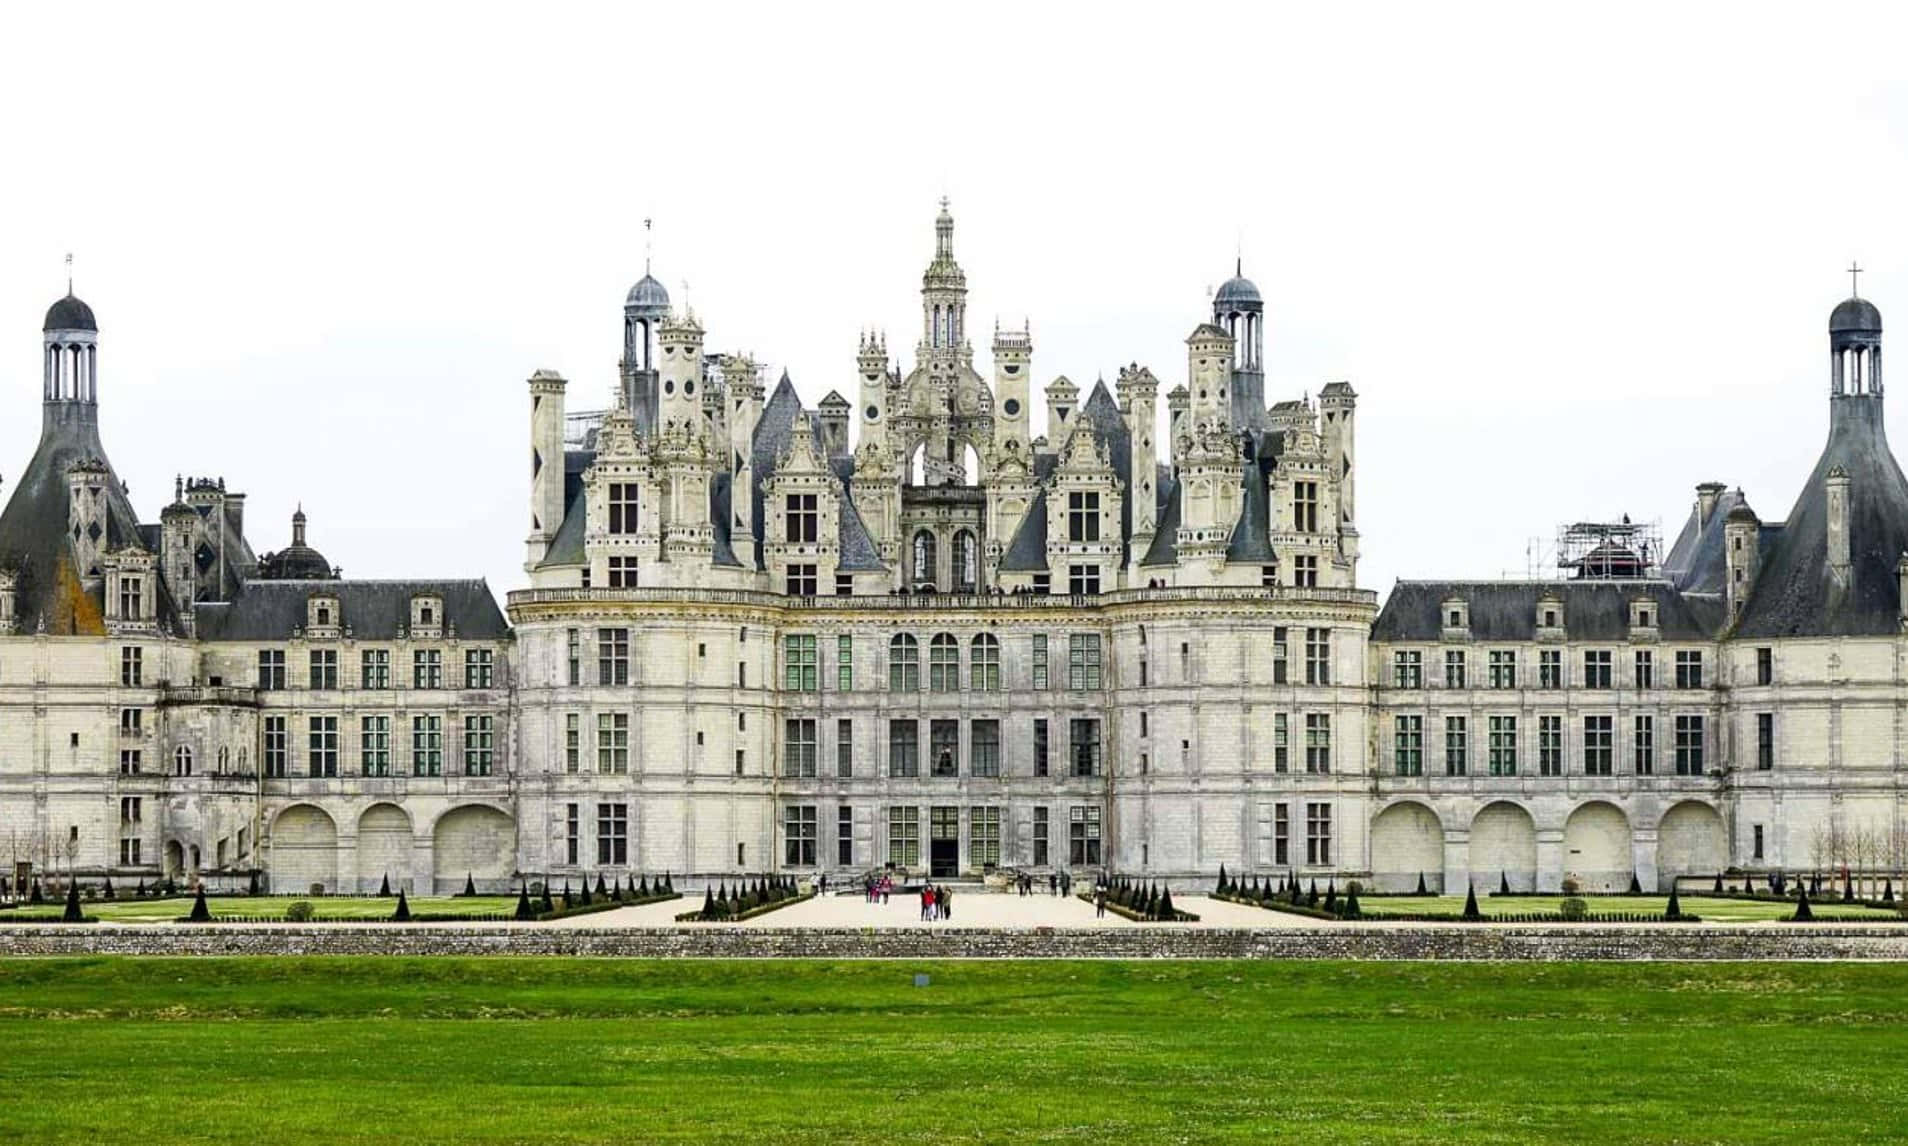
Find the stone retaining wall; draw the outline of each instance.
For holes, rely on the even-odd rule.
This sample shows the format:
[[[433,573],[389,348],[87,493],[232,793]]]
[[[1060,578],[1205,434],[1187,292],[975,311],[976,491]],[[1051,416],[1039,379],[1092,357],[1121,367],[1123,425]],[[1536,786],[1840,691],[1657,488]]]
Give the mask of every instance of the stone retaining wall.
[[[600,929],[511,926],[457,927],[330,924],[316,927],[243,925],[127,927],[68,925],[0,927],[0,956],[37,956],[115,954],[165,956],[301,955],[548,955],[655,958],[951,959],[1315,959],[1523,961],[1588,960],[1908,960],[1908,927],[1717,928],[1684,925],[1512,927],[1431,925],[1409,928],[1153,928],[1022,930],[990,929],[770,929],[706,926],[691,928]]]

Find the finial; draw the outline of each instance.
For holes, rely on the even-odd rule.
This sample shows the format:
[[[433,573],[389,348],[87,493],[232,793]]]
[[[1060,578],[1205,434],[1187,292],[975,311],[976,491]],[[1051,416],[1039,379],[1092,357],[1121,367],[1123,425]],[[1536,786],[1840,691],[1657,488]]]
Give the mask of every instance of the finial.
[[[651,273],[652,249],[652,219],[646,216],[643,222],[645,233],[645,277]]]
[[[65,254],[65,264],[68,282],[68,297],[73,297],[73,276],[72,272],[73,260],[73,255],[70,251]]]
[[[175,502],[183,501],[183,478],[182,474],[175,474]]]
[[[1851,265],[1848,270],[1851,275],[1851,297],[1859,298],[1858,283],[1858,277],[1862,270],[1857,263],[1852,260]]]

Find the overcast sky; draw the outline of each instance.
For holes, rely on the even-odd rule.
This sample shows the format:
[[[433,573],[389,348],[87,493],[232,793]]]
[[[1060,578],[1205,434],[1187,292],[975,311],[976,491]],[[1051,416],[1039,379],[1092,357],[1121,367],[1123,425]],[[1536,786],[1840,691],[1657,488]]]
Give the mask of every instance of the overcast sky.
[[[311,515],[311,541],[351,576],[485,576],[499,593],[521,586],[529,462],[526,377],[545,366],[569,377],[572,409],[607,405],[619,347],[621,298],[643,269],[643,218],[654,217],[654,271],[704,322],[711,350],[745,350],[791,375],[808,403],[853,384],[857,332],[872,324],[910,358],[937,199],[951,196],[981,372],[995,317],[1033,320],[1036,383],[1064,373],[1082,386],[1137,360],[1170,385],[1186,378],[1185,339],[1239,250],[1267,301],[1268,399],[1348,379],[1357,390],[1361,581],[1519,573],[1564,520],[1629,515],[1676,532],[1702,479],[1741,485],[1766,519],[1785,516],[1826,430],[1826,319],[1860,260],[1862,293],[1908,324],[1908,97],[1900,7],[1719,5],[1475,6],[1150,6],[1130,20],[1109,5],[541,6],[490,17],[474,6],[6,7],[0,19],[0,427],[0,497],[9,493],[38,436],[40,322],[74,251],[77,291],[99,314],[104,442],[143,517],[155,521],[176,473],[218,475],[249,495],[248,534],[260,552],[285,545],[296,502]]]

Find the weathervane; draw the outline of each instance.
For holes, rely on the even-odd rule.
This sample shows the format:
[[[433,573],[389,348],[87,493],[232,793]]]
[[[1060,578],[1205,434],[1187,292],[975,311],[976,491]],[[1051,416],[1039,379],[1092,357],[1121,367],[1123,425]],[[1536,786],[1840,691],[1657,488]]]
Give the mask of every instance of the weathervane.
[[[645,276],[649,275],[651,270],[652,252],[652,218],[646,217],[643,221],[645,232]]]

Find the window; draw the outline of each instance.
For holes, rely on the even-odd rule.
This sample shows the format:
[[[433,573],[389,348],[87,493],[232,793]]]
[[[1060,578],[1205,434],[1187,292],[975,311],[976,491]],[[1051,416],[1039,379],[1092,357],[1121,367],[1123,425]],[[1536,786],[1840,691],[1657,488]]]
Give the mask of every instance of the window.
[[[735,754],[734,775],[741,776],[745,774],[746,764],[746,750],[737,748]]]
[[[785,519],[786,539],[789,544],[815,544],[819,535],[819,517],[816,494],[804,494],[788,494],[785,499]]]
[[[1445,749],[1445,775],[1450,776],[1465,776],[1468,770],[1468,726],[1466,717],[1459,715],[1445,717],[1446,740]]]
[[[120,751],[120,763],[119,770],[122,775],[140,775],[142,768],[142,751],[137,749],[130,749]]]
[[[1273,683],[1278,684],[1288,684],[1288,631],[1286,627],[1281,626],[1274,629],[1272,649]],[[1182,642],[1182,676],[1185,675],[1187,648],[1186,644]]]
[[[309,651],[309,687],[314,690],[335,690],[338,686],[338,660],[336,650],[327,649]]]
[[[970,774],[977,777],[998,777],[1000,773],[1000,725],[998,719],[975,719],[970,724]]]
[[[1583,731],[1583,771],[1586,776],[1609,776],[1613,774],[1613,717],[1606,715],[1584,716]]]
[[[1273,861],[1276,866],[1288,866],[1290,861],[1290,816],[1288,803],[1281,802],[1274,805],[1274,829],[1273,842],[1274,850]]]
[[[817,862],[817,810],[813,805],[791,806],[785,808],[785,862],[787,866],[802,867],[815,866]]]
[[[1758,647],[1756,651],[1756,684],[1764,686],[1771,685],[1773,678],[1773,649],[1766,647]]]
[[[958,722],[954,720],[932,720],[930,724],[930,756],[931,774],[936,777],[952,777],[959,774],[958,759],[959,747]]]
[[[1418,651],[1412,650],[1394,652],[1394,687],[1401,689],[1422,689],[1422,653]]]
[[[1318,583],[1318,558],[1314,555],[1298,555],[1293,558],[1293,586],[1299,588],[1316,588]]]
[[[1278,566],[1274,564],[1261,566],[1261,588],[1274,588],[1278,586]]]
[[[1589,689],[1610,689],[1612,685],[1612,655],[1610,650],[1585,650],[1583,655],[1584,673],[1582,687]]]
[[[838,778],[850,778],[853,774],[853,749],[852,720],[843,718],[836,721],[836,774]]]
[[[974,533],[964,529],[957,532],[954,537],[952,570],[954,591],[958,593],[973,593],[977,587],[978,566],[977,546]]]
[[[637,533],[638,521],[639,485],[635,483],[611,482],[609,486],[608,508],[609,512],[609,534],[624,535]]]
[[[615,589],[622,588],[637,588],[639,584],[639,576],[638,561],[636,557],[624,555],[613,555],[608,558],[608,587]]]
[[[1699,650],[1678,650],[1675,655],[1676,688],[1681,689],[1698,689],[1703,687],[1703,653]]]
[[[851,636],[844,634],[837,637],[837,690],[843,692],[853,691],[853,641]]]
[[[852,573],[837,572],[835,576],[835,596],[852,596],[854,587],[854,577]]]
[[[1563,772],[1564,753],[1563,746],[1562,717],[1554,715],[1539,716],[1539,775],[1544,776],[1561,776]]]
[[[288,743],[287,716],[268,716],[263,718],[262,745],[262,758],[266,777],[281,778],[287,776],[288,760]]]
[[[1310,774],[1327,774],[1331,772],[1331,736],[1330,715],[1320,713],[1309,713],[1305,715],[1306,735],[1306,771]]]
[[[935,634],[930,643],[929,674],[929,689],[934,692],[953,692],[959,690],[959,649],[957,640],[950,633]]]
[[[1000,807],[971,807],[969,815],[969,863],[985,868],[998,866],[1000,862]]]
[[[1001,687],[1000,660],[1000,646],[997,636],[983,632],[975,637],[970,647],[970,688],[976,691],[999,691]]]
[[[903,807],[891,807],[887,810],[888,824],[888,861],[898,866],[907,867],[917,866],[920,861],[920,828],[918,807],[907,806]]]
[[[1756,768],[1765,772],[1773,769],[1775,750],[1774,713],[1756,713]]]
[[[817,722],[812,719],[787,719],[785,723],[785,775],[792,777],[813,778],[817,776]]]
[[[579,804],[569,802],[566,806],[565,827],[565,848],[566,862],[571,865],[579,863],[579,843],[580,827]]]
[[[628,818],[627,805],[623,803],[598,803],[597,808],[597,864],[619,866],[628,864]]]
[[[364,689],[385,690],[391,688],[390,679],[391,664],[390,649],[366,649],[361,651],[361,678],[360,687]]]
[[[1033,828],[1033,865],[1043,866],[1049,863],[1050,848],[1049,827],[1049,808],[1036,806],[1033,810],[1034,817]]]
[[[848,867],[853,865],[853,816],[851,806],[839,806],[837,810],[837,862],[838,866]]]
[[[494,748],[494,718],[491,714],[479,715],[464,716],[464,775],[482,777],[492,774]]]
[[[1654,725],[1653,716],[1646,714],[1635,715],[1633,727],[1633,744],[1634,772],[1638,775],[1652,775],[1654,771]]]
[[[137,838],[121,838],[120,843],[120,864],[128,866],[136,866],[142,864],[141,853],[141,840]]]
[[[1100,722],[1097,718],[1076,718],[1069,721],[1070,775],[1074,777],[1092,777],[1100,774],[1101,751]]]
[[[912,544],[913,558],[913,579],[917,586],[934,587],[937,574],[937,548],[935,536],[926,530],[919,530],[914,535]]]
[[[792,634],[784,637],[785,690],[793,692],[813,692],[819,689],[819,675],[817,641],[814,634]]]
[[[413,745],[413,772],[414,776],[433,777],[442,775],[442,717],[434,715],[421,715],[412,717]]]
[[[1311,865],[1327,865],[1331,863],[1331,849],[1332,809],[1329,803],[1313,802],[1307,804],[1307,863]]]
[[[1330,630],[1323,628],[1306,628],[1305,656],[1306,684],[1311,685],[1330,685]]]
[[[142,797],[122,797],[120,803],[120,817],[122,822],[129,823],[139,823],[142,818]]]
[[[336,716],[313,716],[308,718],[308,774],[314,778],[332,778],[338,776],[338,722]]]
[[[120,582],[118,604],[120,617],[128,619],[136,619],[141,616],[142,580],[139,576],[121,575]]]
[[[1634,687],[1640,690],[1654,688],[1654,665],[1653,650],[1636,650],[1634,654]]]
[[[465,651],[464,678],[464,688],[469,689],[487,689],[493,687],[493,650],[487,649],[470,649]]]
[[[191,748],[182,745],[174,749],[174,776],[189,777],[193,774],[193,754]],[[335,774],[335,761],[332,772]]]
[[[1466,687],[1466,653],[1462,650],[1445,650],[1445,687],[1449,689],[1462,689]]]
[[[1764,860],[1764,825],[1756,823],[1753,827],[1753,858],[1757,860]]]
[[[1051,575],[1048,571],[1035,572],[1032,577],[1032,592],[1037,595],[1051,595]]]
[[[1069,838],[1070,848],[1069,857],[1072,866],[1097,866],[1101,861],[1101,809],[1097,806],[1073,806],[1070,810]]]
[[[812,597],[818,595],[818,566],[811,563],[797,563],[787,565],[785,589],[787,595],[797,597]]]
[[[1034,776],[1039,777],[1049,776],[1049,729],[1048,720],[1044,718],[1035,718],[1034,723],[1033,751],[1034,755]]]
[[[1075,491],[1068,494],[1068,540],[1072,543],[1094,543],[1100,541],[1100,493]]]
[[[1677,715],[1675,719],[1675,773],[1680,776],[1702,776],[1704,769],[1704,718],[1700,715]]]
[[[629,681],[629,630],[625,628],[598,628],[597,633],[598,657],[598,685],[627,685]]]
[[[1046,634],[1035,634],[1031,636],[1032,648],[1032,688],[1039,690],[1044,690],[1050,687],[1049,678],[1048,643]]]
[[[1087,634],[1075,633],[1069,636],[1068,688],[1072,690],[1097,690],[1102,687],[1100,638],[1098,634]]]
[[[267,649],[258,651],[258,689],[263,690],[275,691],[285,689],[286,683],[285,651],[276,649]]]
[[[1563,671],[1561,650],[1539,650],[1539,688],[1547,690],[1557,690],[1563,688]]]
[[[1398,776],[1411,777],[1422,775],[1422,717],[1418,715],[1400,715],[1395,717],[1394,738],[1394,761],[1395,771]]]
[[[916,638],[909,634],[897,634],[890,640],[889,659],[889,687],[891,691],[916,692],[920,689],[919,647]]]
[[[581,682],[581,633],[579,629],[571,628],[566,631],[567,641],[567,683],[571,686],[578,686]]]
[[[1274,714],[1274,773],[1285,774],[1289,772],[1289,723],[1287,714],[1282,712]]]
[[[1098,595],[1101,590],[1101,572],[1098,564],[1075,564],[1069,566],[1069,593],[1073,595]]]
[[[120,731],[122,735],[136,737],[142,735],[143,721],[142,710],[135,708],[122,708],[120,712]]]
[[[597,739],[598,773],[603,774],[626,774],[628,770],[629,713],[599,713],[597,719]]]
[[[142,649],[136,646],[124,646],[121,651],[121,685],[127,687],[140,687],[143,683],[143,656]]]
[[[919,730],[917,720],[891,720],[889,730],[889,776],[899,778],[913,778],[919,776],[918,743]]]
[[[1489,716],[1488,721],[1488,771],[1491,776],[1513,776],[1517,774],[1517,718],[1513,716]]]
[[[1493,689],[1513,689],[1517,687],[1516,654],[1514,650],[1491,650],[1488,655],[1489,667],[1489,687]]]
[[[360,717],[360,766],[362,775],[368,777],[388,777],[390,773],[390,718],[387,714]]]
[[[1150,736],[1150,724],[1149,713],[1145,710],[1139,711],[1139,737],[1144,739]]]
[[[1294,529],[1298,532],[1317,532],[1318,488],[1316,481],[1296,481],[1293,483]]]
[[[417,689],[439,689],[443,687],[442,670],[442,650],[435,649],[421,650],[414,650],[414,678],[413,687]]]

